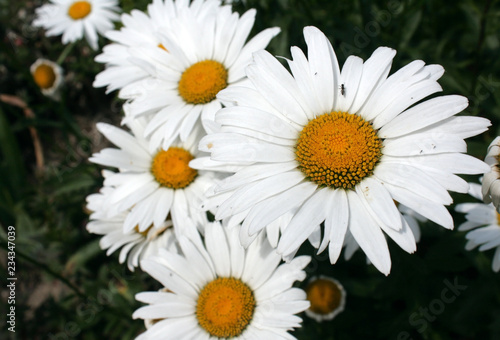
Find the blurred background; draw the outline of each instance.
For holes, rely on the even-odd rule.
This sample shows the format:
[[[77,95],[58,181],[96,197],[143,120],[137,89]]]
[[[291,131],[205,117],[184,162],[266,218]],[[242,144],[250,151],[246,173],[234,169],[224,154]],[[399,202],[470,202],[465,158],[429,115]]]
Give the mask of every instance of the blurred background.
[[[99,237],[86,232],[87,214],[84,198],[102,186],[101,168],[88,162],[88,157],[108,144],[95,128],[97,121],[120,125],[122,103],[114,92],[106,96],[105,90],[92,88],[94,78],[104,67],[93,60],[100,51],[93,51],[84,40],[77,43],[62,63],[65,83],[60,102],[43,96],[30,73],[30,66],[39,56],[56,61],[64,49],[60,36],[45,38],[44,31],[31,26],[35,9],[47,1],[0,0],[0,275],[1,281],[0,339],[120,339],[132,339],[144,330],[142,320],[131,320],[131,313],[141,305],[133,298],[137,292],[160,289],[158,283],[139,269],[134,272],[119,264],[117,254],[107,257],[99,247]],[[234,0],[233,9],[241,13],[250,8],[257,8],[257,18],[253,33],[275,25],[283,30],[270,44],[268,50],[277,56],[290,57],[290,45],[306,48],[302,33],[303,26],[315,25],[329,37],[341,65],[352,53],[366,60],[378,46],[388,46],[397,50],[393,65],[393,72],[413,60],[422,59],[428,64],[440,64],[447,70],[440,81],[444,94],[458,94],[468,97],[470,104],[463,114],[489,118],[492,123],[490,130],[467,141],[469,153],[483,160],[488,145],[500,132],[500,2],[492,0],[475,1],[425,0],[360,0],[342,1],[320,0]],[[315,255],[307,270],[308,276],[323,275],[333,276],[342,283],[347,293],[346,310],[330,321],[319,323],[302,314],[304,326],[291,334],[300,339],[500,339],[500,275],[491,270],[492,251],[465,251],[465,232],[445,230],[431,222],[421,224],[422,235],[415,254],[409,255],[389,240],[393,266],[388,278],[366,263],[366,257],[359,251],[347,262],[342,256],[337,265],[331,266],[325,254]],[[5,319],[8,312],[7,263],[7,226],[15,226],[16,276],[16,334],[8,332]],[[120,0],[123,12],[146,9],[149,0]],[[472,201],[470,195],[452,194],[456,203]],[[464,221],[464,215],[453,212],[453,205],[450,209],[457,226]],[[305,245],[300,253],[313,254],[312,247]],[[478,176],[469,176],[467,181],[478,182]],[[100,48],[108,42],[100,37]]]

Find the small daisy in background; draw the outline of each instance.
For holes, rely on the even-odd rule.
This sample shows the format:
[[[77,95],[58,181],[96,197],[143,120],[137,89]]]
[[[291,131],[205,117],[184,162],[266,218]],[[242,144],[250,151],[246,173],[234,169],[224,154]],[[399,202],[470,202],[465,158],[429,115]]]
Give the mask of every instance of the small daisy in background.
[[[100,240],[99,244],[103,250],[107,250],[106,255],[110,255],[121,248],[119,255],[119,263],[126,263],[129,270],[134,271],[134,268],[139,266],[140,261],[157,254],[159,249],[166,249],[170,251],[178,251],[175,234],[172,227],[173,225],[171,220],[164,221],[163,224],[156,228],[150,227],[144,231],[140,232],[137,227],[126,233],[122,230],[128,212],[122,212],[113,214],[105,210],[106,204],[106,196],[110,195],[113,189],[104,187],[100,193],[92,194],[87,197],[87,209],[92,211],[86,228],[89,232],[103,236]],[[103,171],[103,177],[109,177],[113,173],[109,171]]]
[[[49,4],[46,4],[36,10],[36,18],[33,22],[34,26],[46,29],[46,36],[53,36],[62,35],[62,44],[72,43],[85,37],[92,49],[98,50],[98,34],[102,35],[106,32],[114,27],[113,21],[119,21],[119,15],[117,14],[120,10],[117,0],[85,0],[81,1],[67,0],[51,0]]]
[[[485,203],[492,203],[500,213],[500,170],[499,166],[500,152],[500,135],[491,142],[488,148],[487,154],[485,158],[485,162],[490,166],[490,171],[484,174],[482,182],[482,193],[483,199]]]
[[[303,281],[307,275],[303,270],[310,260],[309,256],[296,257],[289,263],[280,264],[281,259],[264,237],[260,237],[246,249],[239,244],[238,228],[226,228],[217,223],[206,225],[204,245],[199,238],[180,237],[179,242],[183,255],[161,250],[159,256],[142,261],[142,268],[165,287],[161,291],[155,292],[143,292],[136,295],[136,299],[149,305],[140,308],[134,312],[133,319],[144,319],[149,328],[136,339],[164,339],[181,340],[204,339],[296,339],[287,332],[300,326],[302,319],[296,315],[309,307],[305,292],[301,289],[292,287],[295,281]]]
[[[51,98],[55,100],[60,100],[60,89],[63,83],[63,70],[61,66],[54,62],[43,58],[38,58],[36,62],[31,65],[30,70],[34,81],[38,86],[44,95]]]
[[[151,226],[162,229],[169,214],[176,232],[194,232],[190,229],[191,225],[201,227],[207,223],[207,216],[205,211],[200,208],[201,203],[204,199],[204,193],[216,180],[220,175],[210,171],[199,171],[190,167],[189,162],[196,157],[204,154],[197,151],[197,144],[203,134],[200,124],[185,142],[175,142],[167,149],[158,148],[153,150],[149,150],[149,141],[144,137],[144,132],[147,122],[142,118],[130,121],[126,126],[130,128],[131,133],[111,125],[103,123],[97,123],[97,129],[118,148],[106,148],[93,155],[89,160],[93,163],[120,169],[118,172],[105,177],[104,186],[114,188],[103,203],[105,206],[104,211],[109,211],[112,217],[116,212],[128,211],[123,226],[123,230],[126,234],[136,228],[141,233],[146,232]]]
[[[213,116],[222,106],[216,96],[219,91],[240,83],[246,79],[244,69],[251,61],[253,52],[266,48],[271,39],[280,32],[280,28],[270,28],[258,33],[247,42],[255,20],[256,10],[250,9],[240,17],[238,13],[232,12],[231,6],[220,6],[220,1],[194,1],[189,8],[187,1],[165,1],[170,5],[175,16],[164,14],[163,22],[158,18],[165,10],[155,13],[150,11],[151,18],[144,14],[135,14],[135,20],[127,20],[124,27],[121,31],[108,34],[109,38],[116,42],[96,60],[107,61],[110,67],[97,76],[95,85],[100,86],[109,85],[108,89],[113,89],[132,81],[120,90],[118,97],[129,100],[125,105],[130,114],[124,121],[146,116],[151,119],[144,133],[150,138],[151,147],[168,148],[173,140],[179,136],[182,141],[186,140],[197,122],[201,120],[207,130],[213,129]],[[114,63],[110,57],[130,44],[138,45],[126,51],[131,55],[127,62]],[[128,40],[128,36],[135,37],[142,36],[141,32],[129,33],[135,30],[142,30],[149,25],[149,30],[154,31],[154,36],[148,39]],[[120,68],[124,70],[130,62],[134,64],[129,70],[137,70],[137,73],[119,72]],[[136,80],[145,75],[141,69],[150,74],[146,78]],[[144,26],[136,26],[139,16]],[[159,7],[163,3],[159,1],[152,4]],[[159,20],[163,25],[157,28]]]
[[[455,208],[456,211],[465,214],[466,221],[459,226],[458,231],[468,231],[465,237],[468,240],[465,247],[467,250],[471,250],[479,246],[479,251],[484,251],[496,248],[495,252],[493,256],[492,267],[493,271],[500,272],[500,215],[492,203],[487,204],[483,203],[466,203],[458,204]],[[474,183],[470,183],[469,195],[481,201],[482,200],[481,185]]]
[[[467,193],[468,183],[454,174],[479,174],[489,170],[487,164],[467,154],[465,139],[487,130],[491,122],[485,118],[454,116],[468,106],[467,98],[456,95],[437,97],[424,101],[427,96],[443,90],[437,81],[445,71],[440,65],[426,65],[422,60],[413,61],[388,77],[396,51],[386,47],[378,48],[366,62],[355,56],[349,56],[341,70],[331,44],[323,33],[314,27],[305,27],[304,34],[308,50],[308,57],[297,46],[291,49],[292,60],[287,60],[292,74],[275,58],[265,51],[254,52],[254,61],[245,71],[253,86],[237,86],[220,91],[218,98],[229,105],[216,113],[215,122],[221,129],[204,137],[200,143],[200,150],[211,153],[210,160],[239,166],[243,168],[215,186],[211,195],[230,195],[218,208],[215,218],[219,221],[240,213],[245,213],[242,237],[248,238],[258,233],[267,225],[287,212],[294,211],[293,217],[281,235],[277,250],[285,258],[295,253],[306,239],[324,224],[319,252],[328,248],[331,264],[336,262],[344,243],[345,236],[348,230],[377,269],[386,275],[390,273],[391,261],[385,234],[411,254],[416,250],[416,241],[411,229],[394,202],[399,202],[426,218],[448,229],[453,229],[453,218],[445,207],[453,202],[448,191]]]
[[[322,276],[312,277],[308,282],[305,289],[307,298],[311,305],[305,312],[307,316],[319,322],[331,320],[344,310],[346,301],[346,293],[342,284],[335,279],[331,277],[320,275]]]

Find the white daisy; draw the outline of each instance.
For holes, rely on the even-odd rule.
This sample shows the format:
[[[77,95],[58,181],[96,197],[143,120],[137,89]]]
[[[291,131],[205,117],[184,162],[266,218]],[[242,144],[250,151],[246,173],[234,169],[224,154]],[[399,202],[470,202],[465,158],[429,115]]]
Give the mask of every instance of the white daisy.
[[[35,61],[31,66],[30,71],[35,82],[38,86],[44,95],[57,100],[60,98],[60,89],[63,83],[63,69],[56,63],[46,59],[40,58]]]
[[[170,220],[166,221],[158,228],[149,228],[143,232],[139,232],[137,227],[125,234],[123,230],[124,222],[127,216],[128,212],[121,212],[109,217],[110,212],[104,210],[106,203],[106,197],[112,193],[113,189],[104,187],[98,194],[92,194],[87,197],[87,208],[92,212],[87,228],[89,232],[103,236],[100,240],[99,244],[103,250],[107,250],[106,255],[110,255],[117,250],[121,248],[119,256],[119,262],[123,263],[126,261],[128,268],[132,271],[139,265],[139,261],[158,254],[158,249],[167,249],[171,251],[177,251],[176,240],[172,227],[172,223]],[[105,177],[112,176],[111,172],[105,170]]]
[[[321,275],[318,277],[312,277],[309,281],[305,289],[307,298],[311,305],[305,312],[307,316],[319,322],[331,320],[345,309],[346,294],[345,289],[339,281],[331,277]]]
[[[50,0],[50,3],[44,5],[36,10],[36,18],[32,24],[37,27],[42,27],[47,30],[46,36],[54,36],[62,34],[62,41],[64,45],[81,39],[85,36],[89,44],[94,50],[98,50],[98,34],[102,35],[107,31],[114,27],[113,21],[117,21],[119,18],[118,12],[120,11],[117,0],[85,0],[81,1],[69,0]]]
[[[420,223],[424,223],[429,220],[413,210],[401,204],[397,204],[398,209],[404,219],[403,223],[405,223],[410,229],[417,244],[420,240],[421,236]],[[350,232],[348,231],[346,234],[344,241],[344,257],[346,260],[350,260],[355,252],[360,248],[358,244]],[[371,265],[371,261],[367,257],[367,263]]]
[[[459,226],[458,231],[469,231],[466,235],[467,242],[465,248],[470,251],[480,245],[479,251],[485,251],[491,249],[496,248],[493,259],[492,265],[492,269],[496,272],[500,271],[500,216],[493,204],[477,203],[463,203],[457,205],[455,209],[458,212],[465,213],[466,221]],[[481,185],[470,182],[469,194],[478,200],[482,200]]]
[[[144,292],[136,295],[136,299],[150,305],[139,308],[132,317],[153,321],[151,327],[136,339],[173,339],[178,340],[229,339],[296,339],[286,332],[300,326],[301,318],[296,315],[309,307],[304,290],[291,287],[295,281],[301,281],[307,276],[303,270],[310,260],[309,256],[301,256],[286,264],[279,265],[281,258],[262,236],[246,249],[239,244],[237,228],[224,228],[218,223],[206,225],[205,246],[200,240],[181,237],[179,241],[183,256],[166,251],[160,251],[160,256],[142,262],[142,267],[165,287],[161,292]]]
[[[120,148],[107,148],[92,156],[90,161],[101,165],[118,168],[119,172],[105,178],[104,185],[115,188],[106,201],[105,211],[121,212],[129,210],[123,226],[125,234],[137,227],[139,232],[145,232],[152,224],[154,228],[163,228],[165,221],[170,212],[175,231],[186,231],[188,221],[199,227],[207,222],[206,212],[199,208],[204,197],[204,193],[214,182],[216,177],[213,172],[198,171],[189,167],[189,161],[200,154],[196,147],[202,132],[201,126],[197,127],[193,134],[184,142],[174,143],[168,150],[158,149],[152,151],[148,150],[148,140],[144,138],[144,130],[146,123],[142,118],[129,122],[128,127],[132,130],[131,134],[111,125],[101,123],[97,125],[98,130],[109,140]]]
[[[147,8],[147,14],[138,10],[132,10],[130,14],[122,14],[121,19],[123,26],[120,30],[114,30],[106,32],[106,37],[113,42],[103,48],[103,53],[97,56],[95,61],[106,64],[106,69],[97,75],[93,85],[97,87],[107,86],[107,93],[116,90],[147,77],[156,75],[156,69],[142,60],[148,56],[144,52],[145,47],[156,49],[161,47],[166,54],[165,47],[161,44],[160,33],[172,31],[172,25],[176,25],[177,17],[186,11],[191,11],[196,17],[213,16],[221,2],[217,0],[197,1],[190,2],[188,1],[154,0]]]
[[[486,164],[466,154],[466,144],[463,139],[485,131],[490,124],[489,120],[475,117],[453,117],[467,106],[467,98],[455,95],[439,97],[418,103],[425,97],[442,89],[436,81],[443,73],[443,67],[436,65],[425,66],[423,61],[414,61],[388,77],[395,51],[384,47],[377,49],[365,63],[358,57],[350,56],[340,71],[333,49],[324,34],[314,27],[305,27],[304,33],[308,49],[308,59],[297,46],[291,49],[293,60],[288,61],[292,75],[273,57],[265,51],[254,53],[255,62],[245,70],[254,87],[230,87],[219,94],[220,100],[238,105],[224,108],[217,113],[215,122],[221,125],[220,132],[208,134],[200,143],[200,149],[211,153],[211,160],[240,165],[244,168],[212,189],[213,194],[231,194],[218,208],[216,219],[220,220],[245,211],[246,216],[242,226],[248,230],[246,237],[253,235],[286,212],[295,211],[293,218],[283,232],[276,250],[285,257],[295,252],[319,225],[324,224],[319,252],[328,246],[331,263],[336,263],[348,229],[373,264],[384,274],[389,274],[391,265],[390,255],[383,231],[408,253],[416,250],[415,238],[395,205],[397,201],[443,227],[453,229],[453,219],[445,207],[453,202],[447,190],[466,193],[469,185],[455,173],[478,174],[488,169]]]
[[[215,112],[222,107],[216,95],[221,89],[233,87],[246,79],[244,69],[251,62],[252,52],[265,48],[273,37],[279,32],[279,28],[272,28],[262,31],[245,44],[255,19],[255,10],[251,9],[241,16],[232,12],[230,6],[221,6],[210,12],[206,11],[206,15],[201,15],[193,9],[194,4],[190,7],[185,6],[177,10],[177,16],[169,21],[168,29],[162,29],[157,34],[158,42],[164,49],[158,48],[157,43],[144,44],[139,51],[134,52],[134,61],[153,76],[132,83],[121,90],[119,96],[130,101],[126,105],[131,115],[128,120],[145,115],[152,117],[146,129],[146,135],[151,137],[151,146],[168,148],[173,139],[180,135],[181,140],[186,140],[200,117],[206,129],[211,129]],[[198,8],[201,2],[196,2]]]
[[[500,170],[499,166],[500,152],[500,136],[498,136],[490,143],[486,157],[485,161],[490,167],[489,172],[484,175],[482,182],[482,191],[483,199],[485,203],[489,203],[493,202],[493,204],[496,208],[499,213],[500,211]]]

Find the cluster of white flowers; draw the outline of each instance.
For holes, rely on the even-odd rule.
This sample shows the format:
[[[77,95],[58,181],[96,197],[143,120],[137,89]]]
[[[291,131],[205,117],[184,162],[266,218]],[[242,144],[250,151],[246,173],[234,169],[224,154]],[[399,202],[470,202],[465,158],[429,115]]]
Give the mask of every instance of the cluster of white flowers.
[[[62,34],[63,44],[86,37],[91,47],[97,50],[97,32],[112,41],[95,59],[106,67],[95,79],[94,87],[106,87],[125,100],[123,124],[128,130],[101,123],[97,129],[118,148],[107,148],[89,158],[91,162],[116,169],[103,171],[104,183],[100,193],[88,196],[88,207],[92,212],[87,230],[103,236],[101,246],[110,254],[121,248],[119,262],[126,262],[131,270],[139,266],[164,285],[162,291],[139,293],[137,299],[150,305],[135,311],[134,318],[144,319],[149,329],[138,338],[205,339],[291,339],[288,331],[300,326],[301,319],[295,315],[309,308],[307,314],[319,321],[332,318],[345,307],[345,291],[339,282],[326,276],[310,280],[307,292],[291,285],[306,278],[304,269],[311,257],[296,255],[306,239],[320,252],[327,250],[331,264],[337,261],[343,248],[347,259],[360,247],[378,271],[388,276],[391,266],[387,237],[409,253],[415,252],[420,235],[419,222],[431,221],[449,230],[455,226],[447,207],[453,202],[449,192],[470,193],[479,198],[476,185],[470,185],[456,174],[484,174],[483,187],[484,202],[499,205],[498,140],[491,144],[486,163],[467,154],[465,139],[486,131],[491,122],[480,117],[456,116],[468,106],[467,98],[457,95],[428,97],[442,90],[438,82],[445,69],[416,60],[390,74],[396,51],[387,47],[378,47],[366,61],[350,55],[341,68],[330,41],[317,27],[304,27],[307,54],[297,47],[291,47],[291,59],[284,60],[288,67],[265,49],[280,28],[269,28],[248,39],[256,18],[254,9],[239,15],[218,0],[153,0],[145,12],[136,10],[121,16],[122,28],[111,30],[119,11],[116,0],[96,1],[52,0],[52,4],[40,7],[35,25],[46,28],[48,36]],[[468,234],[467,249],[482,244],[480,251],[497,247],[492,268],[500,270],[500,229],[495,209],[475,203],[458,205],[457,210],[469,214],[460,231],[489,224]],[[492,221],[473,219],[487,209]],[[33,74],[42,84],[47,79]]]

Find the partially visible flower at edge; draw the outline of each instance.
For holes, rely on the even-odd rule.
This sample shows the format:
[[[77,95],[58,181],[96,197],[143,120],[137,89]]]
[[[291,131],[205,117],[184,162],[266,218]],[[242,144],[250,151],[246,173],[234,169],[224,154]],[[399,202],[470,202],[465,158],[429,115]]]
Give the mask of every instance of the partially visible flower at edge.
[[[160,250],[160,255],[142,262],[142,268],[165,287],[158,292],[143,292],[136,295],[136,299],[149,305],[140,308],[134,312],[133,319],[144,319],[149,328],[136,339],[165,339],[180,340],[203,339],[296,339],[287,332],[300,326],[302,319],[295,315],[310,307],[303,289],[291,287],[295,281],[301,281],[307,276],[303,270],[310,260],[310,256],[298,256],[289,263],[280,264],[281,258],[263,237],[259,237],[246,249],[240,245],[238,237],[238,228],[226,228],[217,223],[210,223],[205,228],[205,242],[195,238],[179,237],[182,255]]]
[[[466,221],[459,226],[458,231],[469,231],[466,235],[467,242],[465,248],[471,250],[479,246],[479,251],[485,251],[491,249],[496,248],[495,252],[493,256],[492,267],[493,271],[500,272],[500,215],[492,203],[487,204],[482,202],[480,203],[464,203],[458,204],[455,208],[456,211],[465,214]],[[470,183],[469,195],[479,200],[482,200],[481,185],[474,183]]]
[[[485,158],[485,162],[490,166],[490,171],[484,174],[482,182],[482,195],[484,203],[493,203],[497,210],[497,212],[500,212],[500,170],[499,166],[500,154],[500,135],[491,142],[487,150],[487,154]]]

